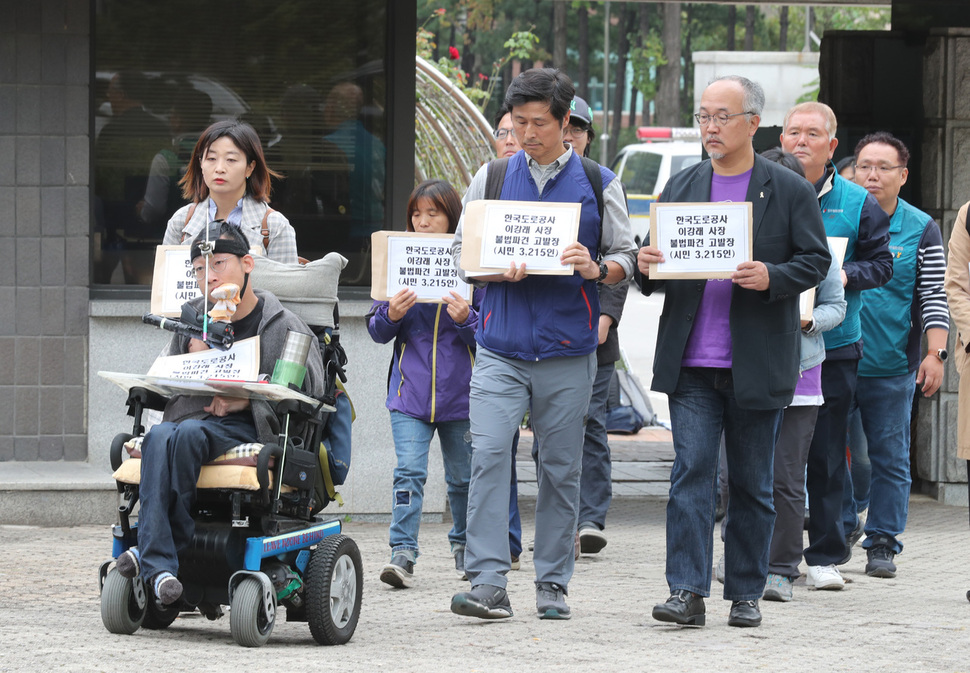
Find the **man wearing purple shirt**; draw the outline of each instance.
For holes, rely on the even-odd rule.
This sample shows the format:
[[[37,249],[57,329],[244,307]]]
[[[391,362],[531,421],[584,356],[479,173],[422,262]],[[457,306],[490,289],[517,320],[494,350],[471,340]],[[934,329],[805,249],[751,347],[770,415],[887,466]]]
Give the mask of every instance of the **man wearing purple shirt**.
[[[812,185],[793,173],[756,155],[751,140],[759,125],[765,97],[761,86],[741,76],[716,78],[703,93],[697,118],[709,159],[670,178],[659,202],[752,202],[753,258],[738,265],[730,280],[673,280],[665,282],[665,302],[659,325],[652,389],[668,395],[675,454],[667,512],[666,578],[672,595],[652,610],[655,620],[699,626],[706,622],[704,599],[710,592],[719,441],[724,432],[729,473],[729,521],[725,533],[725,599],[732,602],[728,624],[741,627],[758,626],[762,622],[758,602],[765,585],[774,512],[772,502],[773,454],[783,410],[792,400],[799,372],[799,293],[820,283],[832,261]],[[641,290],[649,295],[663,282],[649,279],[649,264],[665,261],[661,249],[647,244],[638,254]]]

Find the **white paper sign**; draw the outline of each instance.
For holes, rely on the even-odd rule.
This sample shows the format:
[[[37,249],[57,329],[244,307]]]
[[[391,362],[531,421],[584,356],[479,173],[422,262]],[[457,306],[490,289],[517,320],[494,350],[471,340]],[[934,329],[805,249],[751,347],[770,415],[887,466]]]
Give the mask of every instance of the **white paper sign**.
[[[548,204],[538,207],[501,202],[494,202],[486,207],[482,236],[481,257],[481,267],[485,269],[507,270],[513,262],[518,266],[525,262],[527,270],[541,270],[560,271],[567,268],[566,273],[573,273],[572,264],[565,267],[559,262],[564,248],[578,239],[578,210],[574,207],[555,207]]]
[[[148,373],[151,376],[180,380],[198,380],[215,379],[245,381],[256,381],[259,375],[259,336],[235,342],[230,350],[207,349],[199,352],[192,352],[180,355],[162,356],[156,359]]]
[[[156,250],[155,269],[153,278],[151,312],[157,315],[176,317],[180,315],[183,303],[202,295],[192,269],[189,246],[157,246]]]
[[[655,203],[651,208],[652,226],[651,239],[663,253],[665,262],[651,267],[650,278],[690,277],[697,278],[729,278],[739,264],[751,260],[751,204],[747,202],[720,202],[716,203]]]
[[[471,298],[471,287],[459,278],[451,252],[453,235],[439,237],[422,237],[388,236],[387,241],[387,277],[386,292],[388,297],[392,297],[403,288],[407,287],[416,293],[418,300],[440,302],[441,298],[453,291],[464,297],[469,302]]]

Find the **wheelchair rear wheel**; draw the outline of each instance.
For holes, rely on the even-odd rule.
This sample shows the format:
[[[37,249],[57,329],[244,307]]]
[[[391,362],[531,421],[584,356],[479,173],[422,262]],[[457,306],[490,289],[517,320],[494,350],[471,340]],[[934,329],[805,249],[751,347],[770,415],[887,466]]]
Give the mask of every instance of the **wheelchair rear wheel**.
[[[351,538],[341,535],[324,538],[312,552],[306,574],[306,613],[311,633],[319,645],[335,645],[347,643],[354,633],[359,617],[362,599],[363,574],[360,553],[356,544]]]
[[[104,626],[110,633],[129,635],[135,633],[142,625],[145,618],[147,603],[147,598],[144,594],[144,585],[140,582],[136,583],[131,579],[123,576],[113,567],[105,578],[101,593],[101,615]]]
[[[245,647],[260,647],[268,641],[275,624],[275,594],[271,595],[270,599],[273,605],[273,611],[268,615],[264,607],[264,585],[254,577],[247,577],[241,581],[236,588],[231,601],[230,612],[230,630],[235,643]]]

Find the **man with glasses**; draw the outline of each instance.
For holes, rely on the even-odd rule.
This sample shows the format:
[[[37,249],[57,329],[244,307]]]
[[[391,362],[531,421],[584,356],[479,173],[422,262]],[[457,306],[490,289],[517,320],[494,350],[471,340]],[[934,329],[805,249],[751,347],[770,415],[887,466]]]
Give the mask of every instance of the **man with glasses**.
[[[504,104],[497,115],[495,129],[493,133],[495,140],[495,146],[497,158],[511,157],[522,148],[516,138],[514,129],[511,118],[511,113]]]
[[[895,555],[903,549],[898,539],[906,525],[911,480],[910,467],[910,421],[916,385],[925,398],[935,394],[942,382],[949,324],[944,283],[946,265],[940,228],[931,217],[897,196],[908,177],[909,150],[901,140],[884,131],[866,135],[855,147],[855,182],[865,188],[889,217],[890,248],[894,274],[887,284],[867,292],[861,312],[861,327],[866,355],[859,363],[855,400],[860,412],[872,470],[869,513],[865,523],[866,574],[872,577],[891,578],[896,576]],[[921,359],[921,336],[926,333],[927,355]],[[855,517],[857,510],[854,501],[846,515]]]
[[[173,605],[182,595],[182,586],[178,578],[178,553],[193,539],[194,525],[191,512],[201,467],[238,444],[272,440],[279,433],[275,414],[267,401],[232,398],[176,395],[167,402],[162,422],[152,427],[142,442],[138,546],[123,553],[116,562],[119,572],[126,577],[141,575],[163,605]],[[249,282],[255,263],[246,237],[238,226],[216,220],[193,241],[191,252],[192,267],[201,289],[207,294],[209,308],[214,302],[213,291],[229,283],[241,288],[231,320],[236,341],[260,335],[259,373],[271,376],[289,330],[312,335],[310,328],[269,292],[255,290]],[[314,337],[308,356],[303,391],[310,396],[322,395],[323,370],[321,356]],[[175,333],[164,355],[177,355],[207,347],[203,343]],[[200,311],[205,304],[201,296],[191,302]]]
[[[728,625],[753,628],[763,621],[758,604],[767,578],[769,546],[774,522],[772,500],[774,448],[784,408],[792,401],[798,376],[800,347],[799,294],[821,282],[831,261],[812,187],[796,174],[755,154],[752,143],[766,99],[761,86],[741,76],[716,78],[704,91],[696,118],[710,159],[675,174],[664,188],[659,202],[752,202],[753,260],[740,263],[729,280],[650,280],[648,265],[665,261],[663,251],[652,245],[643,246],[638,254],[641,288],[646,295],[664,285],[665,301],[658,332],[652,388],[668,395],[675,454],[667,512],[666,535],[666,577],[671,593],[667,601],[654,607],[652,616],[660,621],[699,626],[706,622],[704,597],[710,595],[719,445],[724,432],[730,491],[728,522],[725,533],[725,569],[724,598],[732,602]]]
[[[860,292],[884,285],[892,277],[893,263],[889,248],[889,220],[877,202],[858,186],[840,176],[831,161],[837,145],[835,115],[829,106],[814,101],[795,105],[786,115],[780,141],[784,150],[795,155],[802,163],[807,179],[814,184],[827,235],[848,240],[841,276],[845,291],[846,315],[841,325],[824,333],[826,353],[822,368],[822,392],[824,403],[819,409],[807,463],[807,484],[810,510],[809,545],[804,551],[809,586],[826,590],[840,590],[845,585],[837,566],[850,560],[853,530],[845,531],[842,521],[843,491],[847,473],[845,456],[848,418],[858,379],[858,366],[863,353],[860,313],[863,302]]]

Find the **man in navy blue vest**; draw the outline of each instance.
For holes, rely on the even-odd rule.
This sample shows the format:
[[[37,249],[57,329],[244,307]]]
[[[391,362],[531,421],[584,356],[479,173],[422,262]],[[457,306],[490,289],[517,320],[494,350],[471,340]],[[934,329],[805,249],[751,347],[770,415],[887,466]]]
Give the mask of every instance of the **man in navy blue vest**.
[[[473,590],[454,595],[450,608],[454,613],[488,619],[511,617],[512,613],[506,590],[510,562],[507,525],[510,473],[510,445],[519,422],[528,409],[538,444],[536,523],[534,555],[538,617],[565,620],[571,615],[564,597],[573,571],[584,427],[596,365],[599,307],[596,282],[615,283],[631,276],[635,260],[635,248],[622,190],[612,171],[601,167],[604,209],[601,220],[596,195],[579,156],[562,142],[575,90],[568,76],[555,69],[531,69],[516,77],[504,99],[511,112],[516,137],[524,150],[510,157],[501,192],[501,200],[581,203],[578,242],[565,246],[560,263],[575,265],[570,276],[530,275],[526,264],[511,264],[507,272],[473,279],[487,286],[477,338],[479,349],[471,382],[470,415],[473,450],[467,521],[466,571]],[[478,171],[462,202],[484,199],[489,165]],[[464,214],[455,235],[453,254],[459,267]]]

